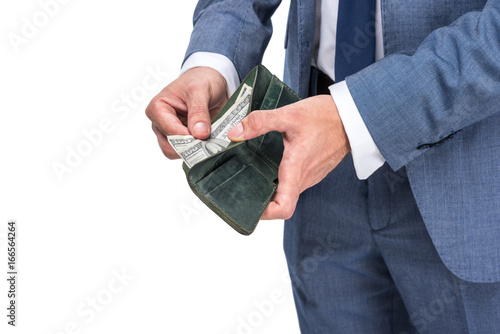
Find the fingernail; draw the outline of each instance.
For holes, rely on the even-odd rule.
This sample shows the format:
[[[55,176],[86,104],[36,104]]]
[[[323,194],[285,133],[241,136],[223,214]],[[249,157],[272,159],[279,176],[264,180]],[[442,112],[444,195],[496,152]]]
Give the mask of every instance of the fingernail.
[[[239,123],[231,129],[228,133],[228,137],[235,139],[239,139],[239,138],[243,133],[243,128],[242,123]]]
[[[199,123],[194,124],[193,129],[194,135],[203,136],[205,136],[209,134],[208,132],[208,128],[206,124],[202,122],[197,122]]]

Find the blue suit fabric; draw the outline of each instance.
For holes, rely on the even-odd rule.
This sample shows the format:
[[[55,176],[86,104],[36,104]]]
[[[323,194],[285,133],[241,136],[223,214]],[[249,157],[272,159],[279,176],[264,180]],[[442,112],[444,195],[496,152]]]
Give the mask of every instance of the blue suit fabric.
[[[347,86],[370,133],[387,163],[364,182],[356,179],[350,155],[320,183],[301,194],[295,214],[285,225],[285,246],[301,328],[304,333],[494,333],[500,325],[500,165],[500,0],[381,0],[384,59],[346,78]],[[226,56],[234,63],[241,79],[260,62],[272,32],[271,17],[280,1],[200,0],[195,11],[194,28],[186,57],[197,51],[216,52]],[[288,19],[284,81],[302,97],[307,97],[314,37],[315,1],[292,0]],[[353,41],[353,47],[363,49]]]

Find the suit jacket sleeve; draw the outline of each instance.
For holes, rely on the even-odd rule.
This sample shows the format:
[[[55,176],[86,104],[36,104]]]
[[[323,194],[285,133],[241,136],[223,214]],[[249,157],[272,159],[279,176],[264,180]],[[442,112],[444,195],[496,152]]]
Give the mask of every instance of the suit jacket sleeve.
[[[252,68],[261,63],[263,54],[272,34],[271,17],[282,0],[199,0],[193,18],[194,27],[186,54],[185,59],[195,52],[210,52],[224,55],[232,61],[235,66],[241,80]]]
[[[395,171],[427,150],[451,137],[456,131],[487,118],[500,111],[500,0],[489,0],[482,11],[469,12],[450,25],[433,31],[421,44],[414,54],[392,54],[362,71],[346,78],[346,82],[363,119],[381,153]]]

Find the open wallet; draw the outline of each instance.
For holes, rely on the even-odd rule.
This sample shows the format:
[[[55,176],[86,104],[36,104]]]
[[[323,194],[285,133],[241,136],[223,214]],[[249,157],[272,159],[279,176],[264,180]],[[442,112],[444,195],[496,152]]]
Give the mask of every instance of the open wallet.
[[[206,151],[217,151],[213,155],[203,158],[189,166],[184,158],[183,168],[192,191],[214,212],[235,230],[244,235],[250,235],[255,229],[264,211],[271,200],[277,188],[278,182],[278,170],[284,150],[282,133],[273,131],[253,139],[240,142],[232,142],[226,147],[217,149],[217,142],[203,141],[198,146],[206,145]],[[244,117],[254,110],[266,110],[275,109],[295,102],[300,99],[298,95],[260,64],[251,71],[212,122],[212,133],[210,138],[216,138],[221,135],[221,131],[227,131]],[[233,116],[239,111],[239,117]]]

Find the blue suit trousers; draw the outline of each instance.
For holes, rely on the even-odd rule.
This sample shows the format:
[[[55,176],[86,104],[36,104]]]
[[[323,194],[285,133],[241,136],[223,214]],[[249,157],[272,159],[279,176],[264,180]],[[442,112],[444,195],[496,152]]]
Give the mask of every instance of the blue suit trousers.
[[[367,180],[357,180],[350,154],[323,181],[301,194],[294,216],[285,223],[284,244],[301,331],[306,334],[345,333],[396,333],[400,334],[415,333],[500,333],[500,283],[473,283],[462,280],[449,271],[442,262],[429,236],[414,199],[404,168],[395,172],[386,164]]]

